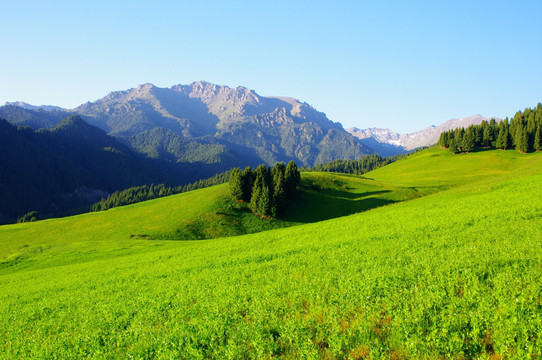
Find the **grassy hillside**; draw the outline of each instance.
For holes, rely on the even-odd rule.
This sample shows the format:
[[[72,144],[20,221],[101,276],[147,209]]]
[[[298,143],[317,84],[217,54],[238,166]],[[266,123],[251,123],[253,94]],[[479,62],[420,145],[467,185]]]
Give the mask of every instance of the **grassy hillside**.
[[[95,259],[102,259],[160,248],[169,243],[157,240],[183,240],[206,239],[240,235],[318,221],[351,214],[395,202],[418,197],[418,193],[412,189],[385,185],[378,182],[350,175],[323,173],[304,173],[298,198],[289,204],[279,219],[265,220],[255,216],[249,211],[246,204],[237,204],[231,201],[227,184],[220,185],[154,200],[94,213],[30,223],[0,226],[0,273],[13,271],[23,268],[39,268]]]
[[[0,277],[0,352],[9,358],[107,358],[121,357],[150,358],[350,358],[357,359],[482,358],[540,358],[542,354],[542,201],[542,155],[495,151],[445,158],[445,150],[431,149],[366,175],[383,182],[416,188],[416,172],[420,169],[431,175],[430,165],[448,169],[433,181],[420,179],[421,187],[448,186],[462,182],[458,169],[482,169],[493,176],[464,174],[465,184],[425,197],[335,219],[237,237],[195,241],[150,241],[126,237],[126,232],[147,234],[153,215],[150,211],[133,222],[122,212],[142,213],[147,206],[188,196],[202,196],[206,191],[221,192],[220,186],[114,210],[127,220],[111,230],[101,226],[88,215],[15,226],[0,227],[2,254],[11,250],[8,239],[16,239],[17,233],[34,231],[34,238],[24,236],[38,245],[41,239],[76,248],[95,247],[95,254],[102,251],[97,243],[116,244],[120,256],[98,256],[86,249],[77,263],[47,267],[39,263],[40,256],[48,257],[47,250],[35,256],[33,268],[5,270]],[[308,186],[332,196],[333,190],[349,184],[334,183],[333,187],[318,186],[318,173]],[[59,222],[57,235],[44,233],[44,227]],[[358,194],[383,191],[358,188]],[[116,212],[98,214],[112,218]],[[477,167],[475,158],[485,161]],[[123,246],[140,249],[124,251]],[[492,160],[497,167],[491,171]]]
[[[438,147],[433,147],[426,150],[413,154],[402,160],[376,170],[366,175],[372,179],[396,185],[409,186],[421,189],[426,186],[446,188],[508,174],[526,166],[534,158],[540,154],[521,154],[515,151],[483,151],[465,154],[454,154]]]

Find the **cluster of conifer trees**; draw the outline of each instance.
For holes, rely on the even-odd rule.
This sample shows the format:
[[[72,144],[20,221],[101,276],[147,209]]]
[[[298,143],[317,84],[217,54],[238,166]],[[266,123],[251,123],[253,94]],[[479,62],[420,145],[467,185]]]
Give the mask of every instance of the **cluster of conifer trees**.
[[[163,184],[152,185],[148,186],[146,185],[133,187],[120,191],[116,191],[106,198],[103,198],[98,202],[91,206],[91,211],[103,211],[114,207],[126,205],[153,199],[202,188],[224,183],[227,182],[230,175],[229,171],[221,173],[207,179],[202,179],[192,183],[175,187],[167,187]]]
[[[403,154],[389,157],[383,157],[377,154],[369,154],[357,160],[336,160],[313,166],[315,167],[306,168],[302,168],[302,171],[332,172],[360,175],[380,167],[391,163],[407,155]]]
[[[286,167],[283,163],[277,163],[272,169],[262,164],[254,170],[247,166],[243,171],[239,168],[235,168],[231,170],[229,181],[230,191],[231,195],[234,200],[248,202],[252,212],[257,215],[264,217],[276,217],[282,210],[287,200],[292,199],[295,195],[297,190],[297,186],[300,182],[300,173],[295,162],[290,161]]]
[[[439,145],[445,148],[449,148],[453,153],[469,152],[478,148],[515,149],[523,153],[542,150],[542,105],[539,103],[536,108],[532,109],[528,108],[521,112],[517,112],[513,118],[509,120],[508,118],[498,123],[493,118],[489,122],[484,121],[479,125],[472,125],[466,128],[460,128],[443,132],[440,136]]]

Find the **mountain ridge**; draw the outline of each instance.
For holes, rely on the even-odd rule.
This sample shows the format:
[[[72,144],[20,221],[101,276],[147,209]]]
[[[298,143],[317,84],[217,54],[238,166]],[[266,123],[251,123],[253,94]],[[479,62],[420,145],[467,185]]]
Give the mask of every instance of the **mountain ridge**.
[[[111,92],[102,98],[61,112],[63,116],[52,116],[53,112],[28,108],[23,110],[8,106],[0,108],[0,116],[17,125],[39,127],[39,118],[49,116],[50,120],[42,122],[44,128],[53,128],[63,117],[77,113],[89,124],[98,127],[149,157],[157,156],[157,149],[168,149],[166,156],[174,162],[178,161],[181,147],[173,148],[167,143],[189,143],[194,147],[223,147],[228,149],[230,161],[219,166],[215,172],[221,172],[227,167],[253,165],[261,163],[272,165],[276,162],[293,160],[306,167],[340,158],[355,159],[373,152],[345,130],[341,124],[328,119],[326,115],[308,104],[290,97],[262,97],[255,91],[242,86],[234,88],[200,81],[186,85],[178,84],[165,89],[146,82],[132,89]],[[220,164],[223,160],[219,157],[208,159],[207,164]],[[152,138],[153,148],[148,148],[149,139],[143,135],[152,133],[156,136]]]
[[[477,115],[465,118],[451,119],[437,126],[433,125],[413,133],[401,134],[385,128],[373,128],[361,129],[354,127],[345,130],[340,123],[329,120],[326,115],[308,104],[292,97],[280,96],[261,96],[255,91],[243,86],[232,87],[214,84],[204,81],[196,81],[186,85],[180,84],[162,88],[147,82],[126,90],[114,91],[95,101],[82,104],[72,110],[51,106],[36,106],[21,102],[14,102],[0,108],[0,115],[15,124],[23,126],[52,128],[66,116],[73,114],[80,114],[86,122],[103,130],[130,146],[135,151],[150,157],[167,159],[173,163],[180,161],[202,161],[208,164],[218,164],[216,172],[223,171],[232,166],[255,165],[262,162],[271,165],[276,162],[294,160],[307,167],[340,158],[355,159],[369,153],[376,153],[382,156],[392,156],[436,143],[441,132],[454,128],[478,124],[487,118]],[[198,149],[196,153],[203,154],[207,148],[211,153],[224,155],[187,157],[185,149]],[[3,111],[11,108],[12,116],[7,116]],[[213,170],[204,175],[213,176]]]

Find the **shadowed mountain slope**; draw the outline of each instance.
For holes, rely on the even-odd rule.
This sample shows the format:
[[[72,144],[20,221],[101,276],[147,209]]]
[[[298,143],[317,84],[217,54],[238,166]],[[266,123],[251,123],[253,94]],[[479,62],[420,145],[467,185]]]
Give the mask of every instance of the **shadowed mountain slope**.
[[[59,214],[96,201],[110,192],[132,186],[145,184],[170,182],[166,175],[114,138],[109,136],[102,130],[88,124],[76,115],[62,120],[54,129],[34,131],[29,128],[17,128],[4,120],[0,120],[0,173],[0,220],[9,220],[20,216],[29,211],[39,211],[42,215]]]

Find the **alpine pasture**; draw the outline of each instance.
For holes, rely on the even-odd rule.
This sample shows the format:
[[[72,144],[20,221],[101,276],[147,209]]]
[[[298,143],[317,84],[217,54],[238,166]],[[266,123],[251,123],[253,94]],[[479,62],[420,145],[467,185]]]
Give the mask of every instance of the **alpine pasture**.
[[[280,220],[268,221],[248,216],[241,204],[229,202],[226,184],[92,214],[0,227],[0,353],[6,358],[134,358],[237,359],[244,358],[415,359],[426,358],[459,359],[542,358],[542,154],[495,150],[455,155],[436,146],[359,177],[336,174],[302,173],[302,192]]]

